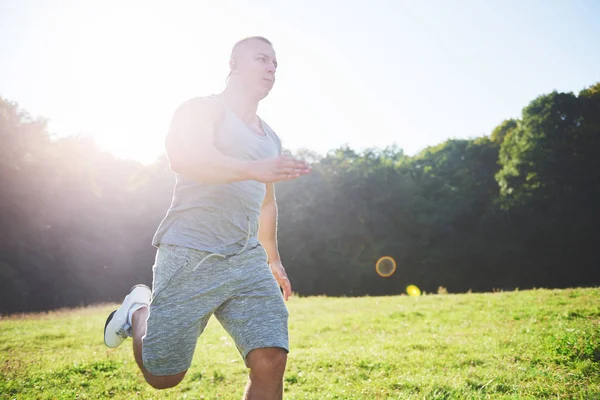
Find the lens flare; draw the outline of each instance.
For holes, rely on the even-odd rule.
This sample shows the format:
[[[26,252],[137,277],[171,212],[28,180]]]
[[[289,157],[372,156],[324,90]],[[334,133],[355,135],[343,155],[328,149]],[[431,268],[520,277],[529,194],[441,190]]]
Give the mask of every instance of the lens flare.
[[[421,291],[420,290],[417,286],[413,285],[410,285],[406,287],[406,291],[409,296],[419,296],[421,295]]]
[[[395,272],[396,268],[396,262],[392,257],[388,256],[383,256],[377,260],[376,265],[376,270],[378,274],[382,277],[389,277]]]

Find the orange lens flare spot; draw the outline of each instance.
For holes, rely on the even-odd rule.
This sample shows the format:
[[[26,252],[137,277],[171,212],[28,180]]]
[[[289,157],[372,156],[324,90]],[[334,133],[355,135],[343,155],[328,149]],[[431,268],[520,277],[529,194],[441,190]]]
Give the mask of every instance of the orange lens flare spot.
[[[395,272],[396,268],[396,264],[395,260],[391,257],[387,256],[383,256],[377,260],[376,265],[376,272],[382,277],[389,277]]]

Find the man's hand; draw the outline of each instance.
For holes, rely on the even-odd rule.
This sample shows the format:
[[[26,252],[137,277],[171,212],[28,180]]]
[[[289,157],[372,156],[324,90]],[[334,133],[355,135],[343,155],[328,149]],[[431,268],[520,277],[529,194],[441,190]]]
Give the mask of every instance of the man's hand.
[[[295,179],[310,172],[311,168],[306,161],[294,159],[288,156],[281,156],[252,162],[251,169],[248,173],[253,180],[266,183]]]
[[[288,278],[285,270],[281,262],[281,261],[270,262],[269,265],[274,276],[276,280],[279,285],[283,290],[283,295],[286,302],[291,295],[292,295],[292,291],[291,284]]]

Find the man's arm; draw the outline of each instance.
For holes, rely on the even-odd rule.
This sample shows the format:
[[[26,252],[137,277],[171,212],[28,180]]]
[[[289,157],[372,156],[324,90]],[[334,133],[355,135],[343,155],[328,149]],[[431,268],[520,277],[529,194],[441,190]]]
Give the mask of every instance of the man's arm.
[[[225,183],[249,179],[248,172],[250,168],[248,162],[223,155],[213,144],[215,128],[222,116],[223,109],[214,101],[204,98],[195,98],[186,102],[179,107],[174,114],[166,140],[166,148],[171,170],[177,173],[203,182],[214,183]]]
[[[259,240],[266,251],[268,256],[268,262],[270,263],[280,261],[280,256],[278,251],[277,234],[277,228],[278,210],[274,192],[274,183],[266,183],[266,194],[261,208],[259,220]]]
[[[258,236],[262,246],[266,251],[270,268],[279,285],[283,290],[283,294],[286,301],[292,293],[291,285],[281,261],[278,249],[277,234],[277,226],[278,212],[273,183],[266,183],[266,194],[261,209],[259,220],[259,229]]]
[[[166,140],[166,148],[171,170],[177,173],[202,182],[213,183],[226,183],[245,180],[255,180],[263,182],[270,182],[293,179],[309,172],[310,168],[305,162],[287,157],[276,157],[269,159],[257,161],[250,161],[240,160],[223,154],[214,145],[214,138],[216,127],[223,115],[223,107],[214,100],[203,98],[196,98],[186,102],[179,107],[174,114]]]

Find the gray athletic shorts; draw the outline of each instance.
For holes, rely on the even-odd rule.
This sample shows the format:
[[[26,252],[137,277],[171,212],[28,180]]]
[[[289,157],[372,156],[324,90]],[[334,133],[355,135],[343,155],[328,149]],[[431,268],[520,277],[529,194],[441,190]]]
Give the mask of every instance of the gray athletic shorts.
[[[157,252],[153,272],[152,300],[150,304],[146,335],[143,339],[142,357],[145,368],[155,376],[172,375],[185,371],[190,367],[198,338],[213,314],[233,339],[239,352],[248,367],[246,356],[251,350],[266,347],[280,347],[289,353],[288,334],[288,311],[277,283],[268,265],[266,252],[261,246],[224,259],[215,255],[205,258],[211,253],[172,245],[161,245]]]

